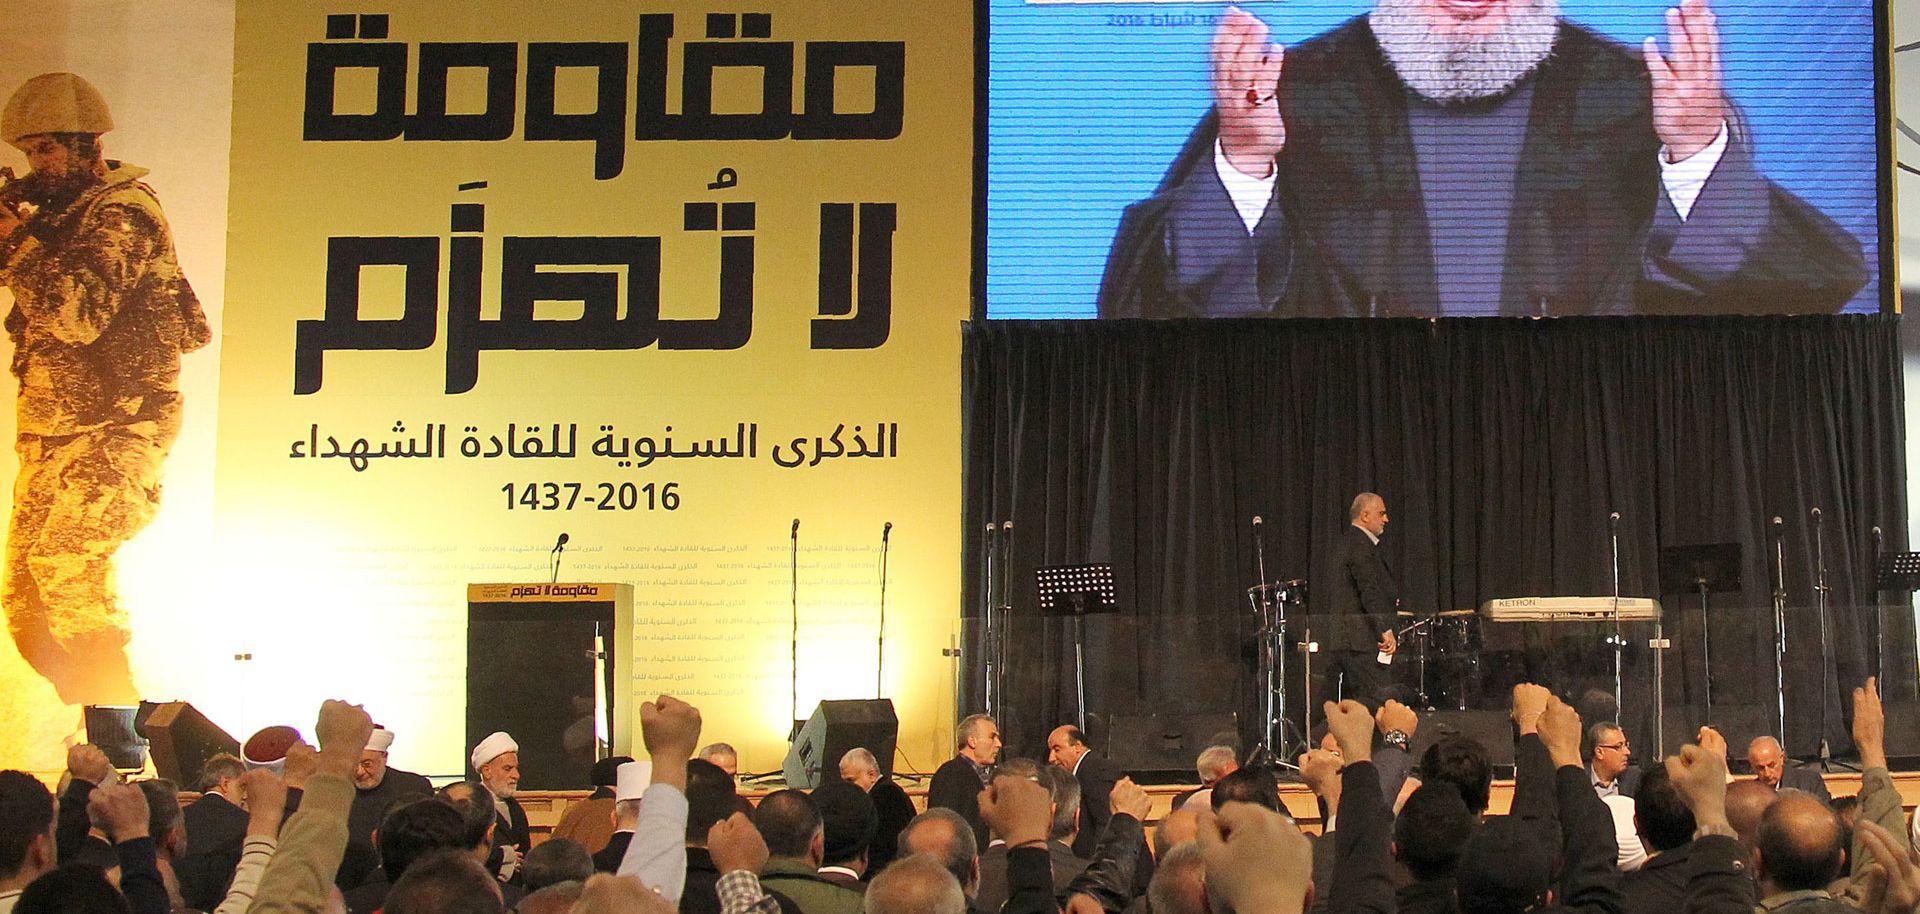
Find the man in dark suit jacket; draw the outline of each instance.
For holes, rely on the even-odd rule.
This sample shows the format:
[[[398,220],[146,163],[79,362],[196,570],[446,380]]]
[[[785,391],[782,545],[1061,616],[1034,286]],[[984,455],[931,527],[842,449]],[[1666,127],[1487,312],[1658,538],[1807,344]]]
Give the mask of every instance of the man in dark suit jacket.
[[[1757,780],[1779,789],[1796,789],[1812,795],[1823,803],[1831,803],[1831,797],[1822,777],[1816,771],[1796,767],[1789,763],[1779,742],[1771,736],[1761,736],[1751,742],[1747,753],[1748,762]]]
[[[1319,592],[1326,594],[1325,608],[1315,632],[1330,661],[1326,673],[1330,686],[1337,675],[1344,680],[1341,695],[1376,709],[1390,686],[1390,668],[1376,660],[1376,654],[1393,655],[1398,647],[1394,626],[1399,597],[1397,585],[1377,544],[1389,520],[1385,501],[1377,494],[1365,492],[1354,497],[1349,510],[1350,525],[1342,531],[1335,544],[1331,567],[1335,578]]]
[[[1064,725],[1052,731],[1048,738],[1049,762],[1074,777],[1080,787],[1080,826],[1071,846],[1074,856],[1090,860],[1111,815],[1110,796],[1116,782],[1125,775],[1112,763],[1086,745],[1085,735],[1077,726]]]
[[[228,885],[241,857],[249,815],[239,804],[240,794],[239,782],[246,769],[238,757],[222,752],[210,758],[203,767],[198,786],[203,796],[183,810],[188,839],[186,851],[174,867],[179,881],[182,900],[197,910],[212,911],[224,898]]]
[[[916,809],[901,787],[881,773],[877,760],[869,750],[857,746],[843,755],[839,762],[840,778],[865,790],[871,799],[877,815],[877,826],[868,854],[868,863],[862,881],[869,881],[897,857],[899,834],[916,815]]]
[[[1603,721],[1590,726],[1587,736],[1588,749],[1587,754],[1589,776],[1597,794],[1603,798],[1614,795],[1634,798],[1642,778],[1642,771],[1631,764],[1631,749],[1626,732],[1614,722]]]
[[[976,714],[964,718],[956,728],[958,755],[938,768],[930,781],[927,799],[928,808],[945,808],[955,810],[973,826],[978,847],[985,847],[988,842],[988,828],[979,815],[978,795],[987,785],[1002,745],[996,721],[988,715]]]

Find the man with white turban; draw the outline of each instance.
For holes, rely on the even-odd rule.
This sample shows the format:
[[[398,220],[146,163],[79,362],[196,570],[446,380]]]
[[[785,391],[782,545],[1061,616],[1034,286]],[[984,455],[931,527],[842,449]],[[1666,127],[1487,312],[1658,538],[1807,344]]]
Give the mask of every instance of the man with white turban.
[[[496,798],[499,822],[495,830],[495,844],[512,845],[521,855],[531,848],[530,831],[526,813],[514,797],[520,778],[518,743],[505,731],[496,731],[481,741],[472,751],[470,761],[482,783]]]
[[[396,734],[390,730],[376,726],[362,752],[354,772],[356,792],[348,817],[348,845],[335,882],[344,891],[359,887],[378,868],[379,860],[373,839],[374,833],[389,810],[405,802],[431,797],[434,789],[427,778],[419,774],[390,767],[387,758]]]

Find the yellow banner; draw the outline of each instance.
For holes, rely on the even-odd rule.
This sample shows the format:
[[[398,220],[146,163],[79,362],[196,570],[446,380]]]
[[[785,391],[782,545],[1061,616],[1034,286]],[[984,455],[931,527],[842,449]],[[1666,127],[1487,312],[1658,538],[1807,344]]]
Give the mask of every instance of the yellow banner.
[[[949,3],[894,17],[832,4],[768,3],[747,14],[699,3],[516,3],[391,3],[343,16],[337,4],[241,0],[235,17],[230,172],[210,539],[170,553],[183,587],[130,600],[136,679],[150,696],[187,698],[241,737],[263,723],[303,723],[324,696],[350,697],[396,734],[394,765],[439,776],[464,770],[465,598],[469,584],[559,579],[635,585],[634,694],[679,694],[703,709],[707,739],[734,743],[745,771],[778,769],[791,722],[823,699],[892,697],[902,722],[900,766],[929,770],[949,753],[959,581],[959,324],[968,315],[972,146],[972,6]],[[883,534],[886,530],[884,678],[878,676]],[[189,422],[210,421],[211,400],[188,391]],[[193,473],[177,449],[167,480]]]

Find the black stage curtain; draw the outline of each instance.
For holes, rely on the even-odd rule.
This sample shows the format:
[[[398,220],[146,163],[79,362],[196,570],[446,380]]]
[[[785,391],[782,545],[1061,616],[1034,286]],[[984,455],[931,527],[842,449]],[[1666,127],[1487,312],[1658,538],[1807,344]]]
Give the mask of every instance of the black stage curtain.
[[[1393,518],[1383,542],[1409,607],[1423,611],[1472,607],[1491,597],[1609,594],[1608,514],[1619,511],[1623,594],[1658,597],[1661,546],[1737,542],[1744,548],[1743,592],[1713,598],[1714,703],[1773,708],[1769,519],[1784,517],[1789,599],[1798,625],[1813,619],[1815,562],[1808,510],[1823,508],[1834,648],[1823,657],[1816,632],[1794,631],[1785,672],[1790,753],[1812,755],[1822,728],[1838,753],[1849,745],[1845,691],[1875,669],[1870,526],[1889,531],[1888,549],[1906,549],[1903,398],[1897,316],[1801,318],[1113,322],[975,322],[965,332],[966,615],[980,613],[986,524],[1012,520],[1010,648],[998,710],[1010,750],[1039,755],[1048,728],[1075,716],[1071,625],[1037,618],[1034,569],[1054,564],[1112,562],[1121,612],[1088,623],[1088,706],[1102,714],[1240,712],[1244,738],[1254,738],[1253,627],[1245,591],[1256,579],[1250,517],[1264,515],[1268,577],[1315,579],[1355,492],[1381,492]],[[1697,717],[1701,675],[1693,659],[1668,655],[1667,706]],[[1888,691],[1911,695],[1913,662],[1910,614],[1890,612],[1891,669],[1908,671]],[[1650,674],[1643,664],[1629,671],[1645,699],[1628,698],[1624,720],[1646,721]],[[980,710],[983,689],[976,632],[962,709]],[[1677,618],[1667,633],[1683,646],[1699,639],[1697,616],[1690,630]],[[1635,744],[1648,757],[1655,741],[1642,732]]]

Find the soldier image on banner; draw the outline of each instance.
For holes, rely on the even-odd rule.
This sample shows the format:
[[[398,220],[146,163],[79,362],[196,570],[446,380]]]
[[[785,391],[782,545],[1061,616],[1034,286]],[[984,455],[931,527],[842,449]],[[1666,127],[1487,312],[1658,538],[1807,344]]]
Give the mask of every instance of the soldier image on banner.
[[[112,582],[112,559],[117,550],[152,519],[159,505],[161,465],[181,426],[184,405],[178,382],[182,354],[206,346],[212,335],[200,303],[179,269],[170,229],[153,190],[141,181],[147,170],[104,158],[101,136],[114,127],[106,103],[94,86],[70,73],[48,73],[26,81],[0,112],[0,138],[27,154],[31,173],[0,187],[0,279],[14,298],[4,324],[15,348],[11,369],[18,381],[16,446],[20,463],[5,549],[6,575],[0,598],[13,640],[21,655],[71,704],[126,704],[138,699],[126,655],[130,631]]]

